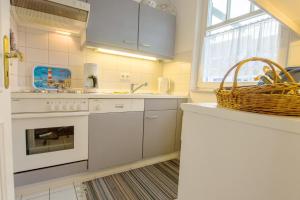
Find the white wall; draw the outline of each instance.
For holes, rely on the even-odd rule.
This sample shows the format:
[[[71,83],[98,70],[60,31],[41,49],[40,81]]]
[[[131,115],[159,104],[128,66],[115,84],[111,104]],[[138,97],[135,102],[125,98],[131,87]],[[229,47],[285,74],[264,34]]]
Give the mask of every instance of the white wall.
[[[300,66],[300,41],[296,41],[296,42],[291,43],[289,51],[288,67],[289,66],[293,67],[297,66]]]
[[[176,48],[175,50],[177,59],[178,59],[191,62],[192,58],[192,52],[194,44],[194,36],[196,9],[196,4],[197,0],[174,0],[174,3],[177,9],[177,20],[176,41]]]
[[[177,93],[179,87],[181,92],[188,93],[190,89],[191,67],[194,44],[195,34],[196,12],[196,5],[198,0],[186,0],[188,1],[180,0],[174,0],[174,3],[177,9],[177,21],[176,44],[176,61],[169,63],[164,64],[163,72],[164,76],[169,77],[174,85],[172,92]],[[207,92],[193,93],[190,94],[193,102],[215,102],[215,94],[212,92]],[[184,80],[178,78],[182,74],[187,73],[182,66],[186,66],[185,69],[189,68],[189,73]]]

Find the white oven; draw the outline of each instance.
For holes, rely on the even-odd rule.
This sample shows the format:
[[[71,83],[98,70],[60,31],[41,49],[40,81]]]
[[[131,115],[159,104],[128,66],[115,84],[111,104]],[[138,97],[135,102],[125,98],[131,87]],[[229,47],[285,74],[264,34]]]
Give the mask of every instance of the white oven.
[[[13,118],[12,123],[14,162],[14,171],[15,173],[44,168],[54,166],[88,160],[88,99],[12,99],[12,116]]]

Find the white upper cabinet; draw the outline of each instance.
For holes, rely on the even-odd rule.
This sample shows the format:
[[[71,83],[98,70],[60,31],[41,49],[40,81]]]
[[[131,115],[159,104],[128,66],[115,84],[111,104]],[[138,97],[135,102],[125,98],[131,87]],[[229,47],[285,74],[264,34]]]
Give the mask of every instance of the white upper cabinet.
[[[291,29],[297,33],[300,34],[300,0],[251,0],[263,9],[283,23],[285,24]]]

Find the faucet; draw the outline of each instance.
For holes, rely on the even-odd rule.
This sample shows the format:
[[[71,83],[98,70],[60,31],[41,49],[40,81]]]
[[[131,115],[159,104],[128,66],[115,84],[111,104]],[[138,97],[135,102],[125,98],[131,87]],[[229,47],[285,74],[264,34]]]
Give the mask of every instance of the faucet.
[[[144,82],[146,83],[141,84],[135,88],[135,85],[137,84],[131,84],[130,87],[130,93],[132,94],[139,90],[139,89],[143,87],[147,87],[148,86],[148,82]]]

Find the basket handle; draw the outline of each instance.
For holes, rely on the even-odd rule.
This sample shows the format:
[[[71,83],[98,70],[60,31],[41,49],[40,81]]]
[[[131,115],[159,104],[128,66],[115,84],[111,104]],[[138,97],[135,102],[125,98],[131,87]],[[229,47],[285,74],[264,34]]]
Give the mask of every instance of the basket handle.
[[[274,67],[274,66],[282,71],[286,76],[289,80],[290,82],[295,83],[297,83],[296,82],[292,76],[281,66],[273,61],[272,61],[268,59],[258,57],[254,57],[252,58],[251,58],[241,61],[235,65],[231,68],[229,70],[225,75],[220,85],[220,89],[223,89],[225,81],[229,74],[236,68],[235,75],[234,73],[233,89],[232,87],[233,91],[238,85],[237,82],[237,78],[240,70],[246,63],[256,61],[266,62],[271,69],[274,75],[274,80],[273,84],[275,84],[277,81],[276,71]]]

